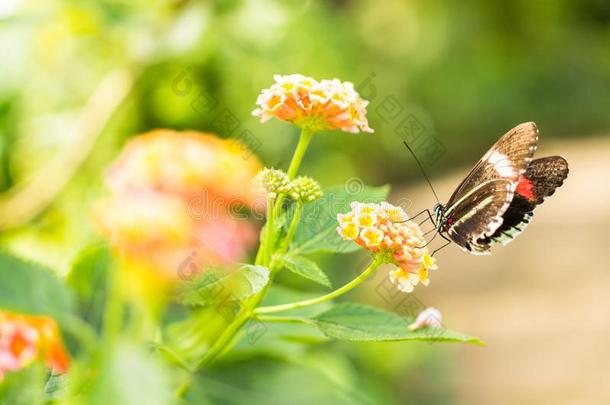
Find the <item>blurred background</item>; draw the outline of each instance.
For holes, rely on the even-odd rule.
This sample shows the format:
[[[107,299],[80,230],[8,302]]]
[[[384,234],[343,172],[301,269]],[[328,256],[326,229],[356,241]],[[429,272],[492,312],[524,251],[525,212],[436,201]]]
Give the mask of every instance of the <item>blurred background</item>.
[[[562,154],[570,163],[571,173],[565,185],[537,211],[532,225],[517,241],[487,257],[469,256],[452,245],[438,254],[439,267],[429,287],[416,289],[417,305],[441,308],[448,326],[483,338],[486,348],[414,344],[336,344],[285,359],[269,356],[233,360],[205,378],[214,403],[243,403],[250,398],[289,398],[294,403],[419,403],[423,404],[552,403],[605,403],[610,400],[609,365],[601,360],[610,355],[609,266],[605,260],[610,220],[608,173],[610,169],[610,3],[601,0],[505,1],[335,0],[331,1],[227,0],[219,1],[69,0],[2,0],[0,10],[0,245],[65,272],[76,252],[100,239],[90,222],[91,202],[100,195],[103,170],[131,136],[156,128],[193,129],[244,139],[265,164],[286,167],[297,139],[296,129],[276,120],[262,125],[251,114],[259,91],[272,83],[274,74],[300,73],[317,78],[337,78],[353,82],[363,97],[369,99],[368,117],[375,134],[320,134],[307,153],[302,172],[321,180],[324,186],[342,184],[354,177],[372,185],[393,184],[393,198],[414,213],[436,202],[401,142],[411,142],[443,200],[497,137],[520,122],[535,121],[541,130],[539,154]],[[397,309],[397,297],[384,297],[374,282],[351,296],[362,301]],[[336,285],[355,274],[335,257],[324,257],[325,267]],[[357,255],[349,259],[356,270],[363,260]],[[311,371],[324,369],[323,377]]]

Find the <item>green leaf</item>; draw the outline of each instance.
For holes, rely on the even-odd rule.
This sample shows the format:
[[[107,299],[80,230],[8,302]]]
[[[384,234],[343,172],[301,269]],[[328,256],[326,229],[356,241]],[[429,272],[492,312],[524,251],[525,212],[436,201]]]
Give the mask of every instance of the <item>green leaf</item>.
[[[240,298],[245,298],[255,294],[262,290],[269,281],[269,269],[263,266],[252,265],[248,264],[243,264],[240,268],[240,273],[247,281],[249,285],[249,289],[244,291]]]
[[[45,396],[48,401],[55,400],[59,402],[67,396],[68,392],[69,374],[51,372],[47,379],[45,386]],[[46,370],[44,370],[46,375]]]
[[[82,318],[99,330],[103,321],[103,313],[108,292],[107,279],[108,281],[108,273],[113,265],[113,260],[110,251],[106,245],[95,245],[81,251],[73,261],[70,272],[67,277],[67,283],[76,294],[76,298],[78,306],[78,310]]]
[[[151,353],[137,346],[123,342],[105,350],[102,363],[90,386],[86,387],[86,393],[84,393],[84,403],[95,405],[100,404],[128,405],[135,404],[162,405],[176,403],[172,399],[172,392],[170,388],[170,376],[167,370],[153,357]]]
[[[354,341],[417,341],[440,342],[455,342],[482,345],[484,344],[477,338],[447,329],[426,328],[411,332],[408,327],[411,322],[397,314],[376,308],[358,304],[339,304],[312,318],[320,330],[328,337],[341,340]]]
[[[280,263],[289,270],[294,273],[331,289],[331,283],[326,275],[315,262],[302,256],[287,255],[280,258]]]
[[[355,192],[351,192],[344,186],[335,186],[324,191],[324,196],[310,204],[306,204],[296,231],[291,249],[291,253],[298,254],[321,252],[347,253],[358,250],[358,246],[354,242],[342,240],[336,231],[337,223],[337,214],[348,212],[352,201],[367,202],[380,202],[386,199],[390,189],[389,186],[375,187],[363,187]]]
[[[204,306],[218,301],[230,294],[233,299],[243,299],[251,296],[259,292],[269,282],[269,268],[247,264],[243,264],[239,268],[234,270],[220,269],[212,269],[201,272],[194,280],[183,285],[176,298],[180,302],[187,305]]]
[[[233,314],[225,314],[216,306],[209,305],[207,306],[199,306],[193,307],[189,316],[181,320],[172,322],[164,328],[162,340],[157,347],[166,355],[166,358],[178,363],[186,363],[189,368],[194,366],[205,354],[209,347],[226,327]]]
[[[47,372],[43,364],[35,363],[26,368],[19,370],[6,372],[0,384],[0,405],[36,405],[45,403],[45,379]]]
[[[230,405],[253,404],[277,404],[308,405],[312,404],[329,405],[377,404],[382,402],[372,400],[362,394],[359,387],[348,384],[341,384],[342,374],[349,371],[338,369],[342,359],[330,359],[325,370],[320,370],[320,364],[312,364],[319,355],[315,353],[303,359],[302,355],[287,361],[279,361],[274,359],[260,358],[256,361],[242,362],[232,368],[230,364],[222,368],[222,372],[212,373],[200,373],[195,376],[197,382],[193,384],[193,391],[198,388],[203,389],[209,398],[209,403]],[[188,403],[201,403],[200,399],[194,399]],[[346,361],[342,365],[351,366]],[[359,376],[354,371],[354,379]],[[186,398],[191,399],[190,394]]]
[[[275,358],[283,358],[289,361],[293,361],[295,356],[300,355],[304,355],[310,348],[320,345],[329,341],[330,339],[324,335],[312,324],[304,324],[266,323],[257,320],[253,320],[242,329],[239,336],[239,341],[229,352],[224,355],[224,359],[229,360],[242,360],[251,359],[258,356],[263,355],[273,356]]]
[[[72,312],[73,304],[73,298],[71,293],[55,274],[47,268],[39,264],[23,260],[5,252],[0,251],[0,309],[35,315],[47,315],[59,321]]]

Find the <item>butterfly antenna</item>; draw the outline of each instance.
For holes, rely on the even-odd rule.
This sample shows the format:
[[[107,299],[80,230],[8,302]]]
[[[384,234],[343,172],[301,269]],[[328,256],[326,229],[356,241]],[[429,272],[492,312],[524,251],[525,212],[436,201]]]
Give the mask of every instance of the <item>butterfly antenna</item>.
[[[408,144],[406,141],[403,141],[405,145],[409,151],[411,153],[417,164],[424,177],[436,199],[437,203],[441,204],[440,203],[438,196],[435,191],[430,180],[425,171],[421,163],[412,149]]]

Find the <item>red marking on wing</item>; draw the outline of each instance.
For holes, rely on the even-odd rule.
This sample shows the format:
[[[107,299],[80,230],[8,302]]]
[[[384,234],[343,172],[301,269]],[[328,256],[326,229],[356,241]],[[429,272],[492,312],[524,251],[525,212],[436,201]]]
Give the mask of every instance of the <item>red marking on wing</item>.
[[[529,179],[522,175],[519,177],[518,182],[516,189],[516,192],[520,195],[530,200],[535,200],[536,198],[534,190],[534,185]]]

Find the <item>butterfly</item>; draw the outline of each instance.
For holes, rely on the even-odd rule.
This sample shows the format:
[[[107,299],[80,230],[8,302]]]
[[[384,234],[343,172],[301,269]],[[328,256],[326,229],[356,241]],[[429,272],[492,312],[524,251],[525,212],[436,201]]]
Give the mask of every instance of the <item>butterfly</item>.
[[[539,132],[535,123],[529,122],[520,124],[506,133],[487,151],[453,193],[446,204],[437,204],[434,208],[434,218],[428,212],[430,219],[434,221],[437,231],[448,243],[453,242],[464,250],[473,254],[489,254],[491,246],[496,243],[506,245],[522,232],[532,219],[534,209],[561,186],[567,177],[569,170],[567,161],[561,156],[551,156],[534,159],[533,155],[537,147]]]

